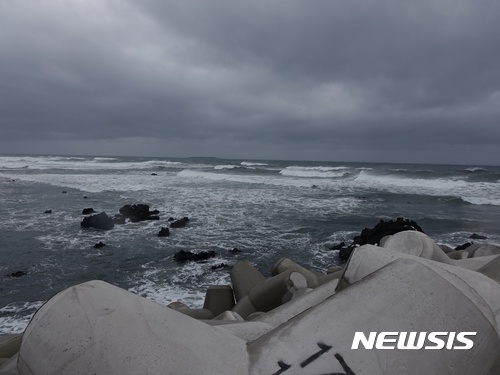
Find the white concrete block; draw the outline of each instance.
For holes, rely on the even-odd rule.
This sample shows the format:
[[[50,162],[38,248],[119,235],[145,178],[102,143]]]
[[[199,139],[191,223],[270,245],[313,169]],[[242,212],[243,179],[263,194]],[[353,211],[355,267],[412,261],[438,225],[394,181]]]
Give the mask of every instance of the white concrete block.
[[[486,374],[492,365],[500,349],[500,340],[495,329],[495,322],[491,311],[478,308],[481,298],[476,294],[471,294],[470,298],[459,288],[440,275],[438,270],[412,259],[398,259],[346,289],[249,344],[251,374],[339,374],[372,375],[402,374],[409,375],[436,374],[459,375]],[[444,349],[440,350],[369,350],[362,347],[356,350],[351,349],[355,332],[385,332],[478,332],[473,338],[473,347],[469,350]],[[431,342],[425,341],[424,345],[435,346]]]
[[[455,261],[455,265],[461,268],[463,268],[476,271],[478,270],[493,260],[499,257],[500,257],[500,255],[490,255],[492,256],[487,256],[475,258],[462,259],[458,260]]]
[[[494,255],[500,255],[500,246],[492,244],[485,244],[481,246],[474,252],[473,256],[474,258],[479,257]]]
[[[304,267],[293,261],[287,258],[280,258],[273,266],[271,270],[271,275],[274,276],[286,271],[289,270],[299,273],[306,278],[308,288],[316,288],[319,284],[317,275],[312,272]]]
[[[429,259],[448,264],[454,264],[453,262],[439,246],[429,237],[425,234],[417,231],[402,231],[404,232],[399,232],[391,236],[384,241],[384,247],[392,250],[424,258]]]
[[[111,285],[100,281],[91,281],[65,290],[51,299],[36,313],[24,334],[21,347],[18,367],[21,375],[40,375],[44,374],[63,375],[86,375],[93,374],[112,375],[141,374],[248,374],[248,361],[245,341],[233,335],[226,334],[206,324]]]
[[[497,256],[476,271],[480,273],[499,283],[500,283],[500,256]]]
[[[484,275],[477,272],[411,255],[372,245],[364,245],[354,250],[347,265],[343,278],[340,283],[344,281],[351,285],[358,282],[365,277],[395,260],[400,258],[411,259],[424,264],[438,272],[442,278],[447,279],[465,294],[471,298],[477,294],[481,296],[481,302],[478,307],[482,309],[490,309],[493,313],[495,317],[497,326],[500,332],[500,286],[498,283]]]

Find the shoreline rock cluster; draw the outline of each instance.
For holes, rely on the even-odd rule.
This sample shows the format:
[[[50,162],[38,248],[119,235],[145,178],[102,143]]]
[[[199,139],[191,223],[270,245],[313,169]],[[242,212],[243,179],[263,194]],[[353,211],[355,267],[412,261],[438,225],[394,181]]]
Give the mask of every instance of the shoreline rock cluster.
[[[344,267],[332,266],[326,273],[309,269],[287,258],[279,259],[272,268],[270,277],[266,277],[249,262],[237,263],[230,271],[231,285],[208,286],[202,308],[191,308],[180,301],[164,306],[101,281],[91,281],[68,288],[50,300],[36,313],[23,335],[16,338],[17,350],[0,369],[0,374],[36,375],[41,374],[136,374],[140,373],[217,374],[319,374],[334,373],[354,375],[401,374],[499,375],[500,369],[500,244],[474,244],[463,250],[456,250],[437,244],[417,227],[388,234],[382,222],[377,229],[363,232],[377,241],[353,246]],[[358,342],[359,349],[353,349],[356,333],[362,333],[366,340]],[[458,333],[469,334],[469,344],[456,339]],[[365,347],[373,336],[373,351]],[[426,338],[428,332],[438,332],[432,339]],[[406,226],[406,221],[396,220],[397,226]]]
[[[125,224],[127,219],[133,223],[150,220],[160,220],[159,211],[157,210],[150,211],[149,205],[145,204],[138,204],[130,205],[128,204],[121,207],[118,214],[116,214],[112,217],[108,216],[104,211],[95,215],[87,216],[81,221],[81,227],[86,228],[92,228],[106,230],[113,229],[115,224]],[[96,213],[92,207],[82,209],[82,214],[85,215]]]
[[[96,213],[92,207],[82,209],[82,215],[91,215],[85,217],[80,224],[82,228],[92,228],[102,230],[109,230],[113,229],[115,224],[121,225],[126,224],[127,220],[132,223],[144,221],[160,220],[159,211],[156,209],[151,211],[149,205],[145,204],[136,204],[130,205],[128,204],[121,207],[118,214],[116,214],[112,217],[108,216],[106,212]],[[171,217],[168,220],[170,228],[182,228],[186,226],[190,219],[186,216],[177,220]],[[168,227],[161,227],[158,236],[161,237],[167,237],[170,235],[170,231]]]

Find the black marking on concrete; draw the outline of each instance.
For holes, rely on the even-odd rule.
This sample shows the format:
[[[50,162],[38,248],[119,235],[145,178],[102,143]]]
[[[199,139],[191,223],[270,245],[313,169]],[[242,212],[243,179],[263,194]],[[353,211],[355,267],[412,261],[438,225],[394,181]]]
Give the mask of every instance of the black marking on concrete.
[[[281,369],[274,373],[271,375],[279,375],[288,370],[291,366],[292,365],[289,365],[280,360],[279,362],[278,360],[278,364],[280,368]]]
[[[300,365],[303,369],[305,367],[317,359],[322,355],[327,352],[333,347],[328,345],[321,343],[316,344],[319,346],[320,350],[316,353],[311,356],[304,361],[300,363]]]

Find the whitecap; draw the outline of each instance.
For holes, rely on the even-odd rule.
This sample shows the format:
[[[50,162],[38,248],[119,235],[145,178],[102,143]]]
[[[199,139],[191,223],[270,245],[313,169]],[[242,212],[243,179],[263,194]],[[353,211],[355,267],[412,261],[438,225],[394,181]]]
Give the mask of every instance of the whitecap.
[[[500,206],[500,198],[480,197],[479,197],[462,196],[461,199],[466,202],[476,205],[489,205]]]
[[[34,302],[14,302],[0,308],[0,335],[7,334],[17,334],[23,332],[30,321],[35,312],[43,305],[44,301],[36,301]]]
[[[346,171],[347,167],[339,166],[341,167],[322,167],[324,166],[311,167],[290,166],[278,172],[284,176],[294,177],[309,178],[342,178],[350,174]]]
[[[234,165],[217,165],[213,167],[215,168],[213,169],[217,170],[228,169],[233,169],[237,167]]]
[[[473,172],[483,172],[487,170],[481,167],[470,167],[465,169],[467,172],[475,173]]]
[[[248,162],[244,161],[240,163],[241,165],[246,166],[266,166],[269,164],[265,163],[253,162]]]
[[[469,182],[456,178],[437,178],[433,179],[411,178],[405,178],[400,176],[372,174],[362,170],[359,175],[353,180],[358,184],[367,188],[391,192],[401,194],[410,194],[440,196],[448,196],[461,197],[463,200],[473,204],[480,205],[490,204],[491,205],[500,205],[500,191],[497,183],[483,182]]]

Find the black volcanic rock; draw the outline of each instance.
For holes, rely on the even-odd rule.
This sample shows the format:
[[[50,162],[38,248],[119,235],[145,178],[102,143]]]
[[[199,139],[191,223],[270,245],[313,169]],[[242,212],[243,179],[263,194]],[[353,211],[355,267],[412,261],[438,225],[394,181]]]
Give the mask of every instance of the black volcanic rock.
[[[89,216],[84,218],[81,223],[81,227],[86,228],[90,228],[90,227],[98,229],[109,230],[113,228],[114,227],[114,223],[112,219],[104,212],[95,215]]]
[[[189,221],[189,218],[187,217],[183,217],[182,219],[176,220],[170,223],[170,227],[173,228],[180,228],[184,227]]]
[[[180,250],[180,251],[174,254],[174,260],[179,262],[192,261],[199,261],[208,259],[216,256],[218,254],[214,251],[211,251],[196,253],[189,251]]]
[[[165,227],[161,227],[161,228],[158,234],[159,237],[168,237],[170,234],[169,228]]]
[[[6,277],[13,278],[17,278],[22,277],[28,274],[24,271],[17,271],[6,275]]]
[[[107,246],[106,244],[100,241],[94,245],[92,246],[97,249]]]
[[[88,215],[96,212],[94,210],[93,208],[85,208],[82,210],[82,214],[84,215]]]
[[[488,239],[488,237],[481,235],[479,235],[475,233],[474,233],[468,238],[472,239],[483,240]]]
[[[46,214],[51,214],[52,212],[52,210],[50,209],[46,210],[43,212]]]
[[[464,250],[471,246],[474,243],[470,242],[466,242],[468,243],[465,243],[461,245],[456,246],[454,250]]]
[[[395,221],[391,220],[387,221],[381,220],[372,228],[367,228],[363,229],[360,235],[355,237],[350,245],[346,246],[341,246],[342,244],[336,246],[331,249],[339,250],[339,257],[344,260],[348,259],[353,249],[357,246],[368,244],[378,245],[380,241],[383,237],[403,231],[412,230],[424,233],[422,229],[415,221],[402,218],[397,218]]]
[[[156,215],[160,212],[158,210],[150,211],[149,209],[149,205],[143,204],[135,204],[133,205],[125,205],[119,210],[120,214],[127,218],[132,222],[137,222],[149,220],[158,220],[161,218]]]
[[[126,222],[126,217],[120,214],[116,214],[112,219],[113,223],[118,225],[125,224]]]
[[[211,266],[211,270],[215,270],[223,268],[227,268],[228,266],[228,265],[224,263],[219,263],[221,264]]]

